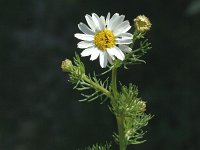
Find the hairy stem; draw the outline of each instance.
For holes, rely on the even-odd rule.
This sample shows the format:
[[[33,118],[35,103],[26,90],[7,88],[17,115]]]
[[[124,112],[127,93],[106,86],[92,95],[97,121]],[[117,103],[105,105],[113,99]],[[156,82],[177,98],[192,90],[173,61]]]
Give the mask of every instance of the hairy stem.
[[[124,117],[120,116],[116,116],[118,129],[119,139],[119,144],[120,150],[126,150],[127,145],[126,144],[125,140],[124,127]],[[117,79],[116,81],[117,75],[117,68],[114,67],[112,70],[112,90],[114,99],[113,99],[114,101],[117,100],[118,95],[117,84]]]
[[[112,70],[112,90],[114,98],[116,98],[118,94],[116,81],[117,75],[117,68],[114,67]]]
[[[130,48],[134,48],[133,47],[137,38],[138,32],[135,30],[133,34],[133,37],[132,42],[130,46]]]
[[[124,123],[123,125],[124,121],[124,117],[122,116],[118,116],[116,117],[118,126],[119,138],[119,142],[120,150],[126,150],[127,146],[125,139],[124,129],[125,131],[124,127]]]

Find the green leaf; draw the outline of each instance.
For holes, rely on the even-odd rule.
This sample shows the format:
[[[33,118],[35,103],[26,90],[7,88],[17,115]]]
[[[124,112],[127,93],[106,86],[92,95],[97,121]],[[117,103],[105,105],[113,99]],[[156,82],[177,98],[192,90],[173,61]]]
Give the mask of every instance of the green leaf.
[[[97,142],[97,144],[90,146],[84,149],[85,150],[110,150],[111,148],[111,144],[109,143],[110,144],[106,143],[105,145],[98,144]]]

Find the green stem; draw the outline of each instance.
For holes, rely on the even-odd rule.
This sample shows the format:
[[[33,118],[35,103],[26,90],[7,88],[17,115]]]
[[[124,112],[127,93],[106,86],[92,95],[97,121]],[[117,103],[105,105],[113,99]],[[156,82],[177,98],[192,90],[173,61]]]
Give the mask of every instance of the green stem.
[[[90,87],[92,87],[97,90],[100,91],[110,98],[112,98],[112,96],[110,92],[106,89],[104,88],[100,85],[96,83],[91,80],[90,80],[86,75],[81,78],[92,86]]]
[[[138,33],[136,29],[133,34],[133,37],[132,42],[130,46],[130,48],[134,48],[133,47],[137,38]]]
[[[127,146],[125,139],[124,129],[125,131],[124,127],[124,123],[123,125],[124,121],[124,117],[122,116],[118,116],[116,117],[118,126],[119,138],[119,142],[120,150],[126,150]]]
[[[124,127],[124,117],[122,116],[116,116],[118,129],[119,139],[119,144],[120,150],[126,150],[127,144],[126,145],[124,130],[125,130]],[[116,101],[118,96],[117,83],[117,79],[116,81],[117,75],[117,69],[118,68],[114,67],[112,69],[112,88],[113,96],[113,100]]]
[[[113,67],[112,70],[112,90],[114,97],[115,98],[116,98],[118,94],[116,81],[117,73],[117,68]]]

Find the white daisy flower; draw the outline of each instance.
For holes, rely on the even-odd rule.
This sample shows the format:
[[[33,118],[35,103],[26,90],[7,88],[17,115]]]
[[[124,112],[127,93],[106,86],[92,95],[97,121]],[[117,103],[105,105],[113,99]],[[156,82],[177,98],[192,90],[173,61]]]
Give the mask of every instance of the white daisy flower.
[[[100,65],[103,69],[104,68],[106,67],[108,62],[111,63],[116,58],[122,60],[124,60],[125,56],[123,52],[127,53],[133,50],[129,47],[125,45],[127,44],[131,44],[132,42],[133,35],[127,32],[131,27],[129,21],[124,21],[125,16],[124,15],[120,15],[116,12],[110,19],[110,14],[109,12],[106,18],[103,16],[99,17],[97,14],[93,13],[92,16],[86,14],[85,18],[89,26],[89,27],[85,24],[84,23],[80,23],[79,22],[78,27],[83,33],[84,34],[79,33],[75,34],[75,37],[84,41],[82,41],[77,44],[78,48],[83,49],[84,49],[81,54],[82,57],[87,56],[91,56],[89,59],[93,61],[99,57]]]

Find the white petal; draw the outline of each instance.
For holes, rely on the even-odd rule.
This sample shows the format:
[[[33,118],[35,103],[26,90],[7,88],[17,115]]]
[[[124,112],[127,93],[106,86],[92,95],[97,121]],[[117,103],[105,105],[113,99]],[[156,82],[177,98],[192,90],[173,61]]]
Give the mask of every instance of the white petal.
[[[133,39],[133,35],[130,33],[121,33],[115,37],[120,37],[126,39]]]
[[[117,14],[116,12],[111,18],[109,21],[108,28],[109,29],[111,30],[113,28],[111,28],[113,23],[119,16],[118,12]]]
[[[131,48],[125,45],[119,45],[119,49],[124,52],[127,53],[129,53],[133,50]]]
[[[110,13],[108,13],[106,19],[106,25],[108,26],[110,19]]]
[[[107,50],[108,54],[112,57],[115,56],[115,49],[113,48],[108,48]]]
[[[95,29],[95,31],[97,31],[101,30],[99,23],[99,19],[97,18],[99,18],[94,12],[92,15],[92,19],[94,23]]]
[[[83,23],[79,23],[78,26],[78,27],[83,33],[91,35],[94,35],[94,33],[88,26]]]
[[[96,27],[91,16],[87,14],[85,17],[86,20],[90,28],[94,31],[95,31]]]
[[[117,50],[117,51],[115,55],[118,59],[123,60],[124,60],[125,56],[123,52],[117,47],[114,48]]]
[[[104,29],[104,24],[103,23],[97,14],[93,13],[92,16],[93,21],[95,22],[96,28],[97,30],[101,30]]]
[[[105,17],[104,16],[100,16],[101,21],[105,24],[106,20],[105,22]]]
[[[123,21],[125,17],[126,16],[122,15],[120,16],[119,16],[114,20],[110,26],[110,29],[115,30],[115,28],[117,28]]]
[[[106,51],[112,56],[113,55],[117,57],[118,59],[123,60],[124,60],[125,57],[123,53],[118,47],[113,47],[115,48],[111,48]]]
[[[97,49],[99,48],[94,48],[90,58],[90,60],[94,61],[93,60],[97,59],[100,53],[101,52]]]
[[[132,39],[120,38],[116,38],[116,44],[131,44],[132,43]]]
[[[103,69],[104,68],[107,66],[108,59],[106,58],[108,57],[106,52],[102,52],[101,50],[99,59],[100,63],[100,65]]]
[[[118,21],[119,25],[118,23],[119,26],[124,20],[125,16],[123,15],[121,15],[119,20]]]
[[[82,51],[81,56],[83,57],[91,55],[94,49],[94,47],[90,47],[92,48],[88,48]]]
[[[78,43],[77,46],[78,48],[83,49],[88,48],[94,46],[94,43],[90,41],[82,41]]]
[[[112,63],[115,58],[107,53],[108,58],[107,56],[108,60],[108,61],[111,65]]]
[[[101,16],[100,18],[103,24],[103,29],[105,29],[106,25],[106,21],[104,16]]]
[[[113,21],[113,19],[117,19],[115,17],[119,16],[119,13],[116,13],[111,17],[110,21]]]
[[[90,35],[82,34],[78,33],[74,35],[75,37],[81,40],[89,41],[93,41],[94,40],[94,36]]]
[[[115,50],[113,48],[109,48],[108,50],[107,48],[107,52],[111,59],[114,60],[115,59],[114,55],[115,57]]]
[[[125,21],[123,22],[116,28],[115,29],[113,32],[114,32],[116,36],[120,34],[120,33],[124,33],[128,31],[131,27],[129,23],[129,21]]]

